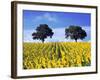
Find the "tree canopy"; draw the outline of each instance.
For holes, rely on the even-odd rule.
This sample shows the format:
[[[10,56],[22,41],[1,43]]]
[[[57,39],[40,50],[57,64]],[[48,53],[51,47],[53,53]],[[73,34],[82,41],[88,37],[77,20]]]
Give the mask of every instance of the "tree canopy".
[[[86,30],[83,30],[80,26],[76,26],[72,25],[70,26],[68,27],[70,28],[66,28],[65,31],[65,36],[66,38],[70,37],[70,38],[75,40],[77,43],[77,39],[79,39],[83,40],[87,35],[88,34],[84,31]]]
[[[46,24],[41,24],[36,28],[36,32],[34,32],[32,33],[33,39],[38,39],[42,41],[43,43],[47,37],[53,38],[52,37],[54,33],[50,27]]]

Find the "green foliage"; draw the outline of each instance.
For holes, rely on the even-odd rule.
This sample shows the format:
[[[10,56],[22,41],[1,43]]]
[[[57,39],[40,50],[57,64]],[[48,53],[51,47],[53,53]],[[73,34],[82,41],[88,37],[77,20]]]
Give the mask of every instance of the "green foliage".
[[[86,30],[83,30],[80,26],[76,26],[72,25],[70,26],[68,26],[70,27],[65,29],[65,34],[66,38],[70,37],[70,38],[75,40],[77,43],[77,39],[84,39],[87,35],[85,31]]]
[[[34,32],[32,33],[33,39],[38,39],[42,41],[43,43],[45,40],[46,37],[47,39],[48,35],[51,39],[52,37],[54,33],[53,33],[51,28],[48,28],[50,27],[46,24],[41,24],[36,28],[36,32]]]

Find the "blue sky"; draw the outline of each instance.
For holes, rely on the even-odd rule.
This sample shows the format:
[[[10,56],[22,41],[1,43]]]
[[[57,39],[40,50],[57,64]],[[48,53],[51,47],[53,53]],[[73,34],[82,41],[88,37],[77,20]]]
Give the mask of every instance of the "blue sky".
[[[48,24],[51,29],[52,27],[54,34],[52,40],[51,38],[47,38],[46,41],[47,42],[66,41],[74,41],[72,40],[69,38],[70,39],[65,39],[65,28],[69,27],[71,25],[76,25],[81,26],[87,33],[87,37],[82,41],[90,41],[91,39],[90,35],[91,31],[90,32],[91,27],[90,29],[91,23],[91,14],[87,13],[81,13],[65,12],[57,12],[43,11],[39,11],[27,10],[23,10],[23,21],[24,37],[24,42],[41,42],[38,40],[33,40],[31,35],[33,31],[34,33],[36,28],[39,24]]]

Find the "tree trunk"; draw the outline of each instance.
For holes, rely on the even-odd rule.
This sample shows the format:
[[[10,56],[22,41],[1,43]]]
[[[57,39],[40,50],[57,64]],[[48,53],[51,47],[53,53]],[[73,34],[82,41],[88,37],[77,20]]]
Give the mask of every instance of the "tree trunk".
[[[75,39],[75,42],[77,42],[77,39]]]
[[[42,43],[44,43],[44,39],[42,39]]]

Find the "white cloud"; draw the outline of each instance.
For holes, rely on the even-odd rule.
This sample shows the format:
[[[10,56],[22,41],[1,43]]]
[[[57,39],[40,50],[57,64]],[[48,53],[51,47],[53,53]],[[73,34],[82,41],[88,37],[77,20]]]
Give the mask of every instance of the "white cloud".
[[[47,20],[51,22],[57,22],[57,18],[53,15],[49,13],[44,13],[44,14],[40,16],[36,16],[34,20],[33,19],[34,23],[36,21],[44,20]]]
[[[48,13],[46,13],[42,16],[49,21],[56,22],[57,22],[57,19],[55,17]]]
[[[38,40],[33,40],[32,37],[32,33],[36,31],[34,30],[24,30],[24,36],[23,34],[24,38],[23,37],[24,40],[22,41],[27,42],[42,42]]]

